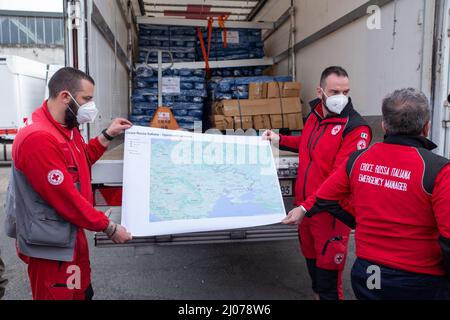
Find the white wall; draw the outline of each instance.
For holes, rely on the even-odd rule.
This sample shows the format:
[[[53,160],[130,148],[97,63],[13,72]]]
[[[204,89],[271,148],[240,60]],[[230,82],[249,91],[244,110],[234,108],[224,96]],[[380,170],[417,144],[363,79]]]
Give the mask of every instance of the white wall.
[[[62,47],[50,48],[28,48],[12,47],[8,47],[0,46],[0,55],[11,55],[20,56],[29,59],[41,62],[47,64],[55,64],[64,65],[65,61],[65,52]]]
[[[382,114],[380,108],[382,99],[386,94],[396,89],[410,86],[423,89],[429,95],[431,60],[431,43],[432,25],[429,21],[433,13],[432,1],[422,0],[396,0],[381,8],[381,30],[371,30],[367,28],[367,16],[356,21],[308,46],[297,52],[296,59],[298,80],[304,84],[302,96],[305,102],[315,98],[315,92],[321,73],[325,67],[332,65],[341,65],[349,72],[351,80],[351,95],[357,109],[365,116],[374,116]],[[296,43],[367,2],[362,0],[295,0],[296,12]],[[289,21],[266,42],[266,55],[275,56],[288,47]],[[290,0],[270,0],[255,21],[275,21],[290,5]],[[277,74],[287,74],[287,60],[273,68]],[[396,35],[393,37],[395,3],[397,4],[396,13],[397,18]],[[425,25],[423,21],[424,14],[428,16]],[[425,56],[422,54],[424,47],[427,51]]]

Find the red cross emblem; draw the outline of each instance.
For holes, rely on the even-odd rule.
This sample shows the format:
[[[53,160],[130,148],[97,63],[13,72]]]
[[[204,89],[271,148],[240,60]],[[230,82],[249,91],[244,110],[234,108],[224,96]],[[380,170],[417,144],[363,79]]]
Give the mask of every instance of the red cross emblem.
[[[335,136],[341,131],[342,127],[341,125],[336,125],[332,130],[332,132],[331,132],[333,136]]]
[[[51,170],[48,174],[48,180],[51,185],[59,185],[64,181],[64,177],[63,173],[59,170]]]
[[[362,150],[367,148],[367,144],[366,140],[360,140],[357,144],[357,150]]]
[[[340,253],[336,255],[334,259],[335,263],[337,264],[341,264],[344,260],[344,254]]]

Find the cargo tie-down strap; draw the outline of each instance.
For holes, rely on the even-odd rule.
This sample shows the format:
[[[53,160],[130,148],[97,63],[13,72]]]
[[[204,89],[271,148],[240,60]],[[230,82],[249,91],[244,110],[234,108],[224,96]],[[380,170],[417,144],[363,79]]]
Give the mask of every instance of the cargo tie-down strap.
[[[225,24],[226,20],[228,19],[228,15],[223,15],[225,16],[219,16],[218,23],[219,23],[219,27],[223,30],[223,46],[226,50],[227,46],[227,30]]]
[[[208,20],[208,25],[207,29],[208,33],[207,38],[207,50],[203,36],[202,29],[199,27],[197,27],[197,32],[199,39],[203,56],[205,61],[205,66],[206,74],[210,77],[210,70],[209,59],[211,50],[211,46],[213,30],[213,26],[214,18],[210,17]],[[225,25],[227,18],[228,20],[228,15],[222,15],[224,16],[219,16],[218,21],[219,26],[223,31],[223,44],[224,48],[227,48],[227,30]]]
[[[205,61],[205,71],[209,78],[210,73],[209,58],[211,46],[211,42],[213,27],[213,19],[211,16],[208,21],[208,50],[206,50],[205,43],[203,37],[202,31],[200,27],[197,27],[197,31],[202,51],[203,56]]]

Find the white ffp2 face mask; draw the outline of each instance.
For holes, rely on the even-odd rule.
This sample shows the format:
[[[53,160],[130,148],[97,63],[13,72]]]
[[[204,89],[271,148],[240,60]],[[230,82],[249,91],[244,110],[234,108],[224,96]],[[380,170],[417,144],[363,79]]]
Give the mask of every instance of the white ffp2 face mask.
[[[97,109],[94,101],[91,101],[79,107],[79,109],[77,115],[77,122],[80,124],[88,123],[92,123],[95,119],[98,114],[98,109]]]
[[[72,95],[70,95],[73,100],[77,105],[79,109],[76,115],[77,121],[79,124],[92,123],[95,119],[98,114],[98,109],[97,109],[94,101],[91,101],[87,103],[80,106],[76,100],[74,99]],[[71,107],[68,108],[74,113],[70,108]]]
[[[349,101],[348,97],[342,94],[329,97],[326,94],[322,88],[322,91],[326,98],[327,98],[325,102],[327,108],[332,112],[336,114],[341,114],[344,109],[347,105]]]

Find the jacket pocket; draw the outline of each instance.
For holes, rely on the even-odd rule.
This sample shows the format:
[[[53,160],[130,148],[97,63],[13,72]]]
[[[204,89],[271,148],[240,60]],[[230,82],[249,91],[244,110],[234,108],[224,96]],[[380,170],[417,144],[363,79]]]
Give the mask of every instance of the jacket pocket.
[[[346,239],[340,235],[335,237],[331,238],[326,241],[323,247],[322,254],[320,258],[322,266],[327,268],[325,269],[334,270],[344,270],[347,253]]]
[[[31,221],[29,237],[27,242],[30,244],[45,246],[62,247],[69,247],[70,243],[71,227],[70,223],[62,221],[55,220],[51,220],[46,218],[42,218],[34,221]]]
[[[34,202],[36,207],[34,211],[35,213],[30,223],[28,237],[28,243],[32,244],[45,246],[66,247],[70,246],[71,230],[71,224],[65,220],[51,207],[41,199],[39,199]]]

